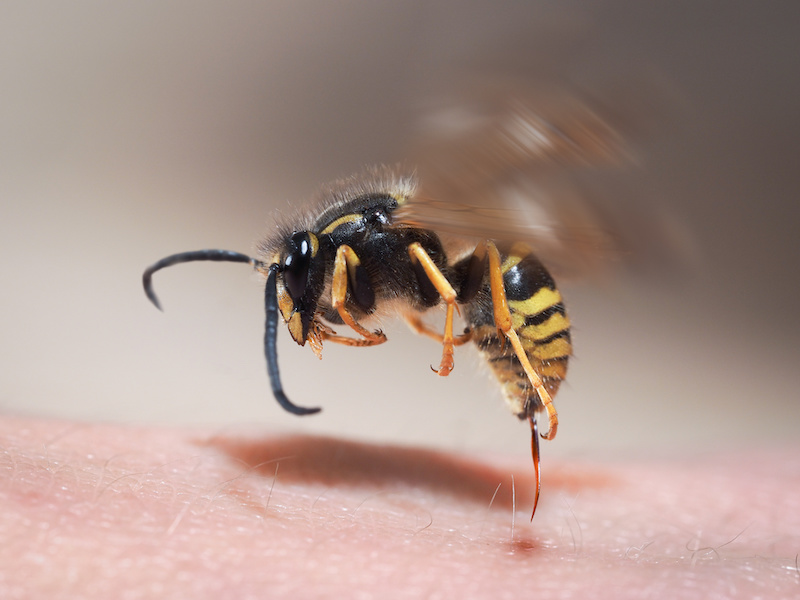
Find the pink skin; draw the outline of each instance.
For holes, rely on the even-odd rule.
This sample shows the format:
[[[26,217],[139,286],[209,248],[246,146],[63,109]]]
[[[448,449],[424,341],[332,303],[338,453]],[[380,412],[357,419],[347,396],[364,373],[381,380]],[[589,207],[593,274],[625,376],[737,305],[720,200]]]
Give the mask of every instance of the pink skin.
[[[695,456],[667,461],[582,462],[545,459],[541,502],[534,522],[529,522],[533,483],[529,457],[483,459],[422,449],[370,445],[326,438],[116,426],[0,417],[0,598],[394,598],[754,598],[800,598],[800,451],[772,451]]]

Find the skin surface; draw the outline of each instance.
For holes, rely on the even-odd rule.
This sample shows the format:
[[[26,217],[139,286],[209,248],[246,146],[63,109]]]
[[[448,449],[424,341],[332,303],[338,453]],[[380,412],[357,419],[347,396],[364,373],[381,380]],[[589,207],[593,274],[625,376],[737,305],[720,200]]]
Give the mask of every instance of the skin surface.
[[[5,598],[357,598],[729,598],[797,598],[800,593],[800,493],[800,453],[797,449],[687,457],[664,461],[587,462],[546,460],[542,498],[534,523],[529,523],[532,481],[527,457],[482,459],[422,449],[381,446],[328,438],[246,432],[163,429],[2,417],[0,425],[0,597]]]

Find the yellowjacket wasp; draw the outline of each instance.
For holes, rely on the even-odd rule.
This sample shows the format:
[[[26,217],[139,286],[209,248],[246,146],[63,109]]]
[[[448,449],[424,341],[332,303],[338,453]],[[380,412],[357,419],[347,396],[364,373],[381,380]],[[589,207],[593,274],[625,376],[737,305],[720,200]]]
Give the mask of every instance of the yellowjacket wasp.
[[[489,98],[485,109],[463,127],[434,133],[418,153],[425,158],[417,176],[382,168],[324,187],[319,203],[305,215],[284,226],[279,234],[261,244],[256,258],[228,250],[204,250],[175,254],[158,261],[144,272],[143,283],[148,298],[160,308],[150,280],[156,271],[175,264],[194,261],[247,262],[266,278],[264,350],[273,394],[283,409],[298,415],[314,414],[321,409],[296,406],[285,394],[279,373],[276,345],[279,314],[296,343],[309,346],[319,356],[324,340],[358,347],[381,344],[387,339],[383,332],[365,327],[364,321],[385,311],[403,316],[414,330],[443,345],[438,374],[446,377],[454,368],[454,348],[469,341],[475,343],[501,384],[510,411],[530,423],[536,483],[535,512],[540,490],[538,411],[547,413],[548,429],[541,437],[553,439],[559,422],[552,400],[565,376],[572,349],[569,321],[559,289],[537,255],[540,251],[562,258],[575,249],[575,240],[560,235],[571,228],[521,223],[520,212],[509,207],[508,197],[526,195],[539,167],[561,172],[618,158],[623,154],[620,136],[596,111],[574,96],[563,97],[554,114],[546,115],[518,96],[507,99]],[[434,330],[419,316],[430,308],[445,305],[444,331]],[[602,236],[592,237],[584,221],[581,255],[587,256],[605,242]],[[454,316],[459,311],[468,325],[464,333],[454,334]],[[340,336],[331,327],[345,325],[354,331],[357,337]],[[568,212],[571,220],[587,215],[574,202]],[[563,209],[555,204],[551,214]]]

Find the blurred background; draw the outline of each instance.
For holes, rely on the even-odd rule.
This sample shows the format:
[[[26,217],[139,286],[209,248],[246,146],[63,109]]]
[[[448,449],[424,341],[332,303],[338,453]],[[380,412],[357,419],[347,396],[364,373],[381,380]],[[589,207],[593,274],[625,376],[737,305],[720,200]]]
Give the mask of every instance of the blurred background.
[[[310,199],[320,184],[373,164],[400,161],[422,104],[449,85],[460,70],[512,71],[533,81],[542,74],[585,82],[626,82],[619,90],[633,91],[640,76],[669,99],[629,184],[645,213],[680,225],[679,269],[660,264],[595,285],[565,284],[576,354],[567,383],[556,400],[562,423],[557,441],[544,445],[546,455],[692,451],[800,440],[798,283],[800,158],[800,15],[794,2],[629,1],[560,2],[307,2],[44,2],[29,1],[0,4],[0,269],[0,412],[93,421],[248,426],[471,451],[529,452],[527,426],[510,416],[473,348],[457,350],[454,374],[445,380],[429,372],[441,354],[436,344],[411,334],[402,323],[386,324],[391,343],[371,349],[327,345],[321,362],[281,331],[279,349],[284,385],[296,404],[324,406],[321,415],[300,419],[283,412],[270,396],[262,351],[264,285],[245,265],[184,265],[155,276],[165,314],[153,309],[141,291],[141,270],[173,252],[213,247],[250,252],[273,228],[275,213]]]

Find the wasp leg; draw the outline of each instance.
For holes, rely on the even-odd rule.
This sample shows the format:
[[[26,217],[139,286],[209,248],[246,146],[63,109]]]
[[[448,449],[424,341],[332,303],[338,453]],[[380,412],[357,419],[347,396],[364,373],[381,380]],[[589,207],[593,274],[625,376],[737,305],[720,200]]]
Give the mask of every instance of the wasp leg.
[[[344,345],[360,347],[374,345],[373,341],[362,338],[354,338],[337,335],[336,332],[325,324],[315,319],[309,331],[307,340],[311,349],[318,358],[322,359],[323,342],[327,340]]]
[[[412,314],[406,314],[404,317],[408,325],[415,333],[429,337],[441,344],[444,342],[444,336],[426,324],[419,316]],[[473,333],[471,330],[466,330],[464,334],[454,337],[453,342],[454,346],[459,346],[464,344],[472,339]]]
[[[384,335],[382,340],[378,341],[374,341],[370,339],[360,338],[354,338],[338,335],[332,332],[321,332],[320,337],[326,341],[330,341],[336,343],[349,346],[362,347],[376,345],[385,342],[386,338]]]
[[[362,346],[376,345],[385,342],[387,338],[381,331],[372,332],[366,329],[355,320],[345,306],[348,286],[348,276],[355,273],[360,266],[360,260],[352,248],[346,245],[338,246],[335,260],[332,284],[332,305],[346,324],[365,339],[353,341],[357,343],[344,342],[340,336],[329,336],[325,334],[324,338],[339,343]]]
[[[439,369],[434,371],[441,376],[448,376],[454,367],[453,355],[455,343],[453,333],[453,323],[457,294],[451,285],[427,253],[419,243],[415,242],[407,248],[412,261],[420,265],[431,283],[446,303],[446,316],[444,332],[441,341],[443,348],[442,357]]]
[[[539,441],[538,425],[534,414],[529,414],[528,418],[531,428],[532,438],[531,447],[535,478],[535,495],[533,508],[531,518],[531,522],[533,519],[535,514],[539,499],[541,487],[540,464]]]
[[[511,316],[506,297],[504,285],[499,252],[494,243],[486,242],[489,256],[489,271],[495,323],[499,331],[507,337],[513,348],[527,376],[548,413],[549,425],[548,431],[541,436],[548,440],[554,438],[557,432],[558,424],[558,416],[549,393],[544,386],[541,377],[536,373],[531,364],[515,330],[513,329]]]

